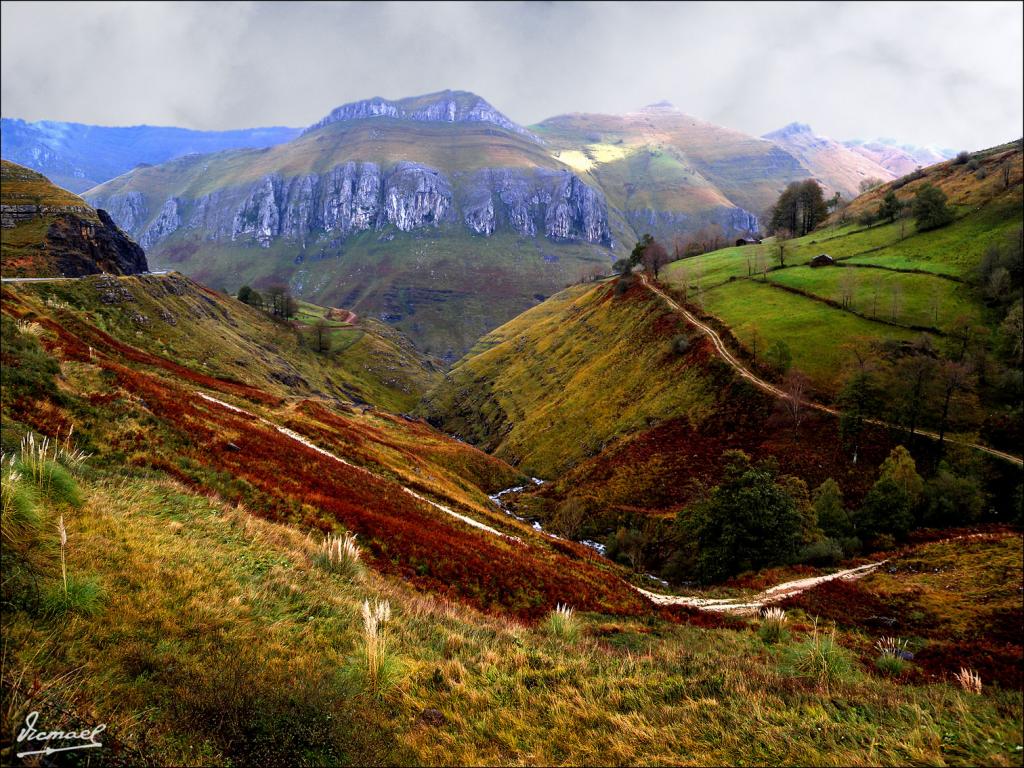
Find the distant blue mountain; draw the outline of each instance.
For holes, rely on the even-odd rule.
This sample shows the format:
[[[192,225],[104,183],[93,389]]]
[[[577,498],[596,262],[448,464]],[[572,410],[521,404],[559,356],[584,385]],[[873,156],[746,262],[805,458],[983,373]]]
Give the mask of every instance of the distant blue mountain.
[[[301,132],[300,128],[275,127],[220,131],[200,131],[171,127],[142,126],[108,127],[53,121],[28,122],[18,119],[3,118],[0,122],[0,154],[3,158],[41,172],[60,186],[77,193],[120,175],[140,164],[158,164],[187,154],[208,153],[237,148],[261,148],[289,141]]]

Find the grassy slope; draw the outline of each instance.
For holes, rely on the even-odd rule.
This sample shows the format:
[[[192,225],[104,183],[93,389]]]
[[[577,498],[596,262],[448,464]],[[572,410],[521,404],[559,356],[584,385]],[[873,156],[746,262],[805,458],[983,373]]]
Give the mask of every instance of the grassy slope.
[[[625,209],[648,207],[653,203],[668,210],[692,213],[706,206],[733,203],[758,215],[771,204],[788,181],[807,177],[808,173],[771,143],[687,116],[673,109],[649,108],[622,116],[591,114],[566,115],[549,119],[531,128],[556,150],[587,163],[604,186],[611,202]]]
[[[485,495],[526,479],[509,466],[420,422],[377,411],[363,412],[327,401],[285,399],[268,387],[257,387],[168,360],[106,334],[89,316],[53,302],[49,305],[4,287],[4,440],[15,439],[26,426],[51,434],[70,430],[106,463],[159,470],[193,487],[248,506],[262,516],[322,532],[344,527],[359,534],[371,563],[385,572],[492,611],[532,617],[568,598],[580,606],[631,614],[650,613],[652,608],[615,575],[619,570],[583,546],[536,536],[530,527],[499,512]],[[462,514],[522,540],[504,538],[472,526],[430,503],[432,499]],[[49,379],[39,355],[59,361],[59,378]],[[13,319],[35,318],[37,334],[16,330]],[[302,444],[277,427],[289,429],[344,461]],[[206,392],[243,410],[211,402],[201,395]],[[40,343],[46,351],[29,355],[24,347]]]
[[[688,356],[676,356],[671,349],[672,338],[685,330],[682,323],[639,286],[625,296],[616,296],[612,284],[573,286],[482,338],[471,353],[448,374],[445,384],[432,394],[425,411],[449,430],[542,477],[555,477],[584,458],[599,453],[608,442],[621,435],[642,429],[655,420],[683,416],[698,425],[708,414],[715,399],[710,378],[699,363],[704,353],[696,349]]]
[[[487,616],[374,573],[356,583],[316,566],[313,546],[299,533],[159,478],[86,470],[84,508],[46,510],[46,522],[62,511],[68,528],[68,572],[97,580],[105,595],[95,616],[49,619],[23,607],[4,611],[3,749],[29,709],[44,711],[48,727],[70,729],[107,723],[102,753],[131,763],[204,764],[287,762],[291,764],[777,764],[860,765],[879,764],[1020,765],[1021,698],[985,678],[982,696],[966,694],[949,681],[958,662],[946,663],[935,676],[921,674],[914,663],[899,681],[881,676],[861,651],[873,633],[840,628],[837,638],[853,668],[825,689],[796,671],[789,659],[807,647],[811,625],[791,622],[791,637],[769,647],[755,635],[756,622],[732,621],[724,629],[584,615],[578,641],[557,640],[543,629]],[[360,602],[366,597],[389,599],[393,610],[388,643],[398,667],[391,692],[378,699],[359,684]],[[1020,555],[1020,539],[973,545],[968,580],[951,582],[944,592],[955,600],[970,600],[988,578],[987,599],[1015,601],[1001,575],[1006,553]],[[915,571],[916,551],[896,561],[903,591],[927,586],[935,577]],[[51,559],[41,577],[45,587],[59,583],[59,565]],[[32,699],[13,685],[35,680]]]
[[[821,392],[834,391],[845,346],[876,338],[910,340],[919,333],[912,326],[945,329],[961,316],[986,321],[985,312],[970,287],[974,269],[986,249],[1005,240],[1022,226],[1021,151],[1006,149],[979,154],[988,175],[981,180],[965,165],[946,163],[926,169],[924,179],[903,186],[897,194],[908,201],[919,186],[929,181],[946,190],[958,217],[952,225],[918,234],[912,221],[870,226],[835,223],[786,244],[786,268],[759,275],[759,265],[778,265],[778,244],[729,248],[670,264],[663,277],[672,286],[690,285],[689,298],[720,318],[749,349],[757,338],[761,350],[782,339],[791,347],[794,365],[807,373]],[[842,270],[831,268],[811,269],[805,265],[819,253],[828,253],[846,267],[857,264],[852,313],[814,299],[841,303]],[[876,208],[885,188],[864,195],[850,205],[848,218]],[[998,167],[1007,162],[1014,168],[1009,188],[1002,188]],[[811,297],[796,295],[773,286],[785,286],[807,292]]]
[[[19,295],[33,298],[33,308],[42,315],[50,311],[45,302],[64,303],[76,317],[142,349],[213,376],[227,377],[281,394],[339,398],[344,401],[359,401],[394,410],[408,410],[440,377],[433,363],[421,356],[392,329],[372,322],[360,324],[323,355],[314,352],[308,339],[301,342],[290,325],[273,321],[268,315],[181,276],[139,276],[118,279],[118,291],[109,291],[106,281],[91,277],[77,281],[19,285]]]
[[[614,283],[573,286],[483,338],[426,398],[420,411],[435,424],[550,482],[517,498],[522,513],[547,518],[567,497],[584,497],[590,506],[581,536],[602,539],[628,518],[667,517],[693,497],[697,483],[715,484],[721,477],[723,450],[740,448],[758,458],[775,457],[786,471],[805,479],[812,488],[830,476],[840,483],[849,501],[861,498],[889,448],[889,437],[874,431],[866,441],[858,465],[851,465],[839,439],[837,419],[810,413],[798,431],[768,397],[739,378],[714,354],[709,341],[638,284],[625,294],[617,296]],[[687,335],[692,341],[685,355],[672,351],[673,341]]]
[[[349,238],[342,247],[310,250],[302,264],[296,268],[294,248],[279,240],[266,250],[253,247],[211,244],[194,254],[192,245],[181,248],[190,254],[181,259],[171,250],[158,252],[152,264],[185,270],[202,283],[234,291],[244,283],[260,288],[289,280],[298,294],[316,303],[344,307],[364,316],[386,320],[414,340],[423,353],[453,362],[481,336],[501,323],[595,270],[608,271],[609,251],[585,244],[554,244],[544,239],[522,238],[510,233],[498,233],[488,238],[472,236],[457,228],[393,234],[393,239],[384,239],[374,231]]]

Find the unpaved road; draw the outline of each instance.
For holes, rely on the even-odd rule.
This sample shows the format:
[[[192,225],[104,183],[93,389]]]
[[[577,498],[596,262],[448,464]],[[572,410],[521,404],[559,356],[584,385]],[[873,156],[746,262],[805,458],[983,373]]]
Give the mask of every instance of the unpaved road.
[[[784,399],[790,397],[782,389],[762,379],[745,367],[729,350],[717,332],[711,327],[704,323],[641,274],[640,279],[647,288],[662,298],[670,308],[679,313],[689,322],[709,337],[719,355],[743,378],[749,381],[760,389],[776,397]],[[1020,466],[1024,466],[1024,458],[987,446],[946,436],[945,441],[967,446]],[[837,417],[841,415],[840,410],[818,403],[806,400],[801,402],[807,407]],[[937,432],[917,429],[914,434],[926,437],[937,441],[941,438]],[[864,421],[873,425],[891,428],[896,426],[884,421],[875,419],[865,419]]]
[[[801,579],[783,583],[770,588],[748,599],[716,599],[658,594],[636,587],[634,588],[657,605],[679,605],[697,608],[707,611],[718,612],[750,613],[805,591],[823,583],[837,579],[847,581],[855,580],[867,575],[888,561],[885,560],[821,576]]]

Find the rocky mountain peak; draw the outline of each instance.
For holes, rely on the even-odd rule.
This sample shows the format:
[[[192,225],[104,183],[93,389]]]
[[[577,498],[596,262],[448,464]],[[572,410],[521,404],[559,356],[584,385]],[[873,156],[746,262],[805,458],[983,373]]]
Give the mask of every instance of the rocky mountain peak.
[[[793,122],[775,131],[763,135],[763,138],[770,139],[783,139],[801,135],[814,136],[813,131],[810,125],[798,122]]]
[[[397,100],[391,100],[377,97],[349,103],[338,107],[321,120],[311,126],[307,131],[311,131],[336,122],[376,118],[389,118],[422,122],[440,122],[455,123],[478,122],[490,123],[540,143],[536,136],[504,115],[483,98],[468,91],[443,90],[439,92]]]

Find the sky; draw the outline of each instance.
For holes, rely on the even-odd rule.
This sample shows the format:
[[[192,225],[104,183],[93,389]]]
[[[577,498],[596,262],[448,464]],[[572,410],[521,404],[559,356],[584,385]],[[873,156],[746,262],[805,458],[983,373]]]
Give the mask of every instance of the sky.
[[[1008,3],[415,3],[58,3],[2,2],[0,108],[4,117],[59,120],[106,125],[171,125],[206,130],[276,125],[305,126],[346,102],[372,97],[398,98],[450,88],[474,91],[522,125],[567,112],[623,113],[666,99],[687,114],[758,136],[794,121],[809,123],[818,134],[840,139],[888,137],[910,144],[976,150],[1024,135],[1024,3]]]

